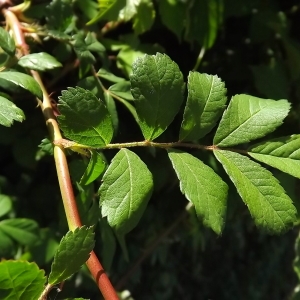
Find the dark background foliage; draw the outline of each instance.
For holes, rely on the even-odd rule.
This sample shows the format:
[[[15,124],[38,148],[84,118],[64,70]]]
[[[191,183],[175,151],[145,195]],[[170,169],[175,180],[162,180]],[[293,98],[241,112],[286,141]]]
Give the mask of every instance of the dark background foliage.
[[[126,237],[130,261],[125,260],[121,250],[102,229],[107,225],[101,223],[96,230],[97,243],[96,252],[107,267],[113,283],[121,290],[129,290],[134,299],[289,299],[298,280],[293,270],[294,248],[298,227],[281,236],[271,236],[257,230],[245,206],[230,183],[230,190],[226,225],[222,236],[218,237],[198,221],[193,210],[186,211],[186,201],[179,190],[178,183],[164,151],[158,150],[154,153],[149,150],[135,150],[147,164],[154,176],[155,190],[140,224]],[[272,136],[287,135],[299,131],[300,67],[300,6],[298,1],[272,0],[240,1],[224,0],[223,20],[219,27],[215,42],[206,51],[197,71],[220,76],[226,84],[229,96],[241,93],[272,99],[288,99],[292,104],[292,110],[282,127]],[[43,118],[34,101],[27,94],[13,93],[17,105],[23,109],[27,120],[10,128],[0,127],[0,192],[10,197],[14,205],[8,217],[31,218],[39,224],[39,241],[29,246],[14,245],[9,249],[2,249],[1,258],[25,258],[36,262],[47,271],[55,248],[61,237],[67,231],[67,227],[61,202],[53,157],[39,150],[38,146],[47,135]],[[106,48],[106,55],[95,55],[95,69],[107,64],[112,72],[119,76],[127,76],[123,65],[116,66],[117,52],[112,45],[126,44],[132,49],[141,49],[146,53],[165,52],[178,64],[185,77],[194,66],[203,45],[198,39],[181,39],[164,24],[164,16],[159,13],[159,0],[154,3],[157,17],[150,29],[138,35],[132,30],[132,21],[121,23],[98,39]],[[89,71],[85,67],[86,61],[82,59],[80,68],[75,64],[76,55],[65,43],[48,38],[39,45],[29,38],[33,52],[44,51],[56,56],[65,65],[63,70],[46,73],[44,77],[55,101],[65,87],[81,84],[88,88],[88,83],[82,83],[83,79],[89,76]],[[73,296],[99,299],[99,292],[84,267],[81,272],[65,283],[63,290],[56,299]],[[116,103],[119,119],[119,131],[115,141],[128,141],[143,140],[140,131],[128,110],[121,103]],[[40,25],[46,24],[50,28],[60,30],[61,22],[51,9],[44,9],[50,2],[34,1],[28,15],[37,19]],[[69,12],[66,8],[66,16],[76,16],[69,32],[75,33],[78,29],[97,33],[106,22],[102,21],[89,27],[84,25],[88,20],[75,0],[75,5]],[[272,170],[299,208],[299,182],[287,175]],[[164,141],[176,141],[181,118],[180,114],[159,140]],[[210,154],[198,151],[191,152],[212,166],[219,174],[225,175]],[[71,154],[69,158],[72,173],[76,177],[79,155]],[[91,194],[96,193],[99,186],[100,180],[91,187]],[[106,157],[109,161],[115,152],[106,151]],[[53,1],[52,5],[62,5],[68,1]],[[212,138],[209,134],[202,143],[209,144]],[[196,15],[202,13],[196,10],[189,13]],[[55,297],[57,293],[54,289],[51,297]]]

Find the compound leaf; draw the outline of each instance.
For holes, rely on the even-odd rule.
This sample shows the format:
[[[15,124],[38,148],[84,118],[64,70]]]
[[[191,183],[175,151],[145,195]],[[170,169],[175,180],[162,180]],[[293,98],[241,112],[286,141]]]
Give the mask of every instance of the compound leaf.
[[[12,102],[5,98],[1,96],[0,97],[0,124],[9,127],[13,124],[13,120],[14,121],[22,122],[25,118],[23,111],[19,108]]]
[[[278,182],[269,171],[247,157],[237,153],[223,150],[215,150],[214,153],[216,157],[223,166],[226,172],[236,187],[238,192],[249,210],[257,226],[270,233],[279,234],[290,228],[296,220],[296,210],[291,200],[286,194],[284,190]]]
[[[78,143],[93,147],[100,147],[106,145],[111,141],[113,134],[113,128],[111,118],[109,113],[103,102],[96,97],[92,92],[78,87],[74,88],[68,88],[68,90],[62,91],[62,94],[59,98],[59,102],[58,107],[61,114],[58,119],[61,129],[63,130],[66,137]]]
[[[94,236],[93,227],[89,227],[83,226],[84,227],[77,228],[73,231],[69,231],[62,239],[55,254],[53,264],[52,262],[51,271],[48,281],[51,285],[57,284],[65,280],[80,269],[81,266],[88,260],[90,253],[94,247]]]
[[[225,107],[225,104],[227,100],[226,95],[226,89],[224,84],[218,76],[216,76],[205,74],[201,74],[197,72],[190,72],[188,78],[188,97],[184,113],[183,120],[180,131],[180,140],[190,141],[199,139],[204,136],[213,128],[220,117]]]
[[[248,149],[248,154],[255,159],[271,166],[291,175],[295,177],[300,178],[300,134],[296,135],[293,135],[289,137],[284,137],[275,139],[258,144],[253,146]]]
[[[167,55],[158,53],[155,55],[145,55],[134,62],[132,70],[132,74],[130,77],[132,89],[132,94],[135,100],[137,112],[139,119],[139,124],[145,139],[150,140],[154,139],[163,133],[173,120],[179,109],[183,99],[184,84],[182,74],[177,64],[170,59]]]
[[[102,211],[102,216],[107,217],[108,223],[119,235],[124,235],[133,229],[139,221],[143,213],[152,194],[153,184],[152,175],[147,167],[135,153],[127,149],[121,149],[112,160],[103,177],[103,182],[99,190],[100,200],[100,204]]]
[[[38,83],[30,76],[29,75],[14,71],[2,71],[4,72],[0,72],[0,79],[3,80],[8,81],[27,90],[37,97],[41,99],[43,98],[43,95],[40,87]]]
[[[62,64],[54,57],[49,54],[44,52],[39,52],[41,53],[35,53],[24,56],[19,59],[18,64],[23,67],[26,68],[39,71],[43,71],[56,68],[62,66]]]
[[[38,299],[44,289],[44,285],[46,281],[46,277],[44,275],[44,271],[39,269],[35,263],[31,263],[24,261],[15,261],[10,260],[6,261],[2,261],[0,264],[0,298],[5,300],[26,299]]]
[[[240,95],[235,95],[232,99],[224,113],[221,120],[214,138],[214,144],[222,147],[226,147],[245,143],[262,137],[273,131],[282,124],[283,120],[287,115],[290,109],[290,103],[286,100],[279,100],[277,101],[268,99],[264,99],[242,94]]]
[[[226,203],[228,188],[227,184],[208,166],[206,165],[198,159],[187,153],[177,150],[170,150],[167,152],[180,182],[180,188],[185,197],[194,204],[198,217],[202,219],[205,225],[210,227],[218,234],[222,233],[226,211]]]

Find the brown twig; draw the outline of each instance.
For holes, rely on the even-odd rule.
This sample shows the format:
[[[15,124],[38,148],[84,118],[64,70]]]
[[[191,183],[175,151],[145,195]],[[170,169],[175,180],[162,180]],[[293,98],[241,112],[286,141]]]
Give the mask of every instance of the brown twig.
[[[72,186],[68,166],[64,148],[58,145],[54,145],[54,156],[61,193],[68,224],[70,230],[74,230],[78,227],[82,226]],[[60,140],[62,136],[52,109],[51,100],[49,95],[38,72],[31,70],[30,72],[34,78],[39,84],[43,93],[43,101],[38,100],[40,104],[46,123],[49,133],[51,141]],[[108,300],[115,300],[119,299],[114,288],[113,287],[102,266],[94,252],[92,252],[87,262],[87,265],[99,288],[104,298]],[[21,25],[15,13],[3,7],[2,12],[6,20],[6,24],[10,27],[13,32],[16,46],[20,49],[23,55],[29,55],[29,47],[25,40]]]

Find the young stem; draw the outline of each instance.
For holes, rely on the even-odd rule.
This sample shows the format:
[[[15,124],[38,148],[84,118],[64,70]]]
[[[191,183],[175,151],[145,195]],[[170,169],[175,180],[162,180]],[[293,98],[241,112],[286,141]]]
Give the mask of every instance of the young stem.
[[[74,230],[78,227],[82,226],[75,198],[70,177],[66,156],[64,150],[64,148],[59,145],[54,145],[54,156],[61,193],[68,224],[70,230]],[[31,70],[31,73],[34,78],[39,84],[43,93],[43,101],[38,100],[40,104],[46,123],[49,133],[51,141],[60,140],[62,137],[58,124],[54,115],[49,95],[38,72]],[[87,265],[101,292],[105,299],[110,300],[114,300],[119,299],[113,287],[102,266],[94,252],[92,252],[87,264]],[[3,8],[2,12],[6,20],[7,25],[12,29],[16,45],[21,50],[23,55],[29,55],[29,47],[26,43],[20,22],[14,13],[8,9]]]

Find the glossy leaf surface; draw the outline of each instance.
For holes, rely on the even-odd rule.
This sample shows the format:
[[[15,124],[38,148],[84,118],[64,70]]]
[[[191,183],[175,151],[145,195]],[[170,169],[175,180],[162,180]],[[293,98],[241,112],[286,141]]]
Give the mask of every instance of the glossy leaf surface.
[[[8,260],[0,262],[0,298],[5,300],[28,299],[38,299],[42,292],[44,288],[44,284],[46,283],[46,279],[44,275],[44,271],[39,269],[35,263],[31,263],[23,261],[16,261]]]
[[[290,103],[285,100],[278,100],[278,101],[267,99],[263,99],[247,95],[240,94],[233,97],[223,115],[214,138],[214,144],[223,147],[227,147],[249,142],[250,141],[260,138],[274,131],[279,126],[282,124],[290,109]]]
[[[291,175],[295,177],[300,178],[300,135],[293,135],[289,137],[284,137],[268,141],[255,145],[248,149],[248,154],[252,157],[259,161],[269,165]]]

